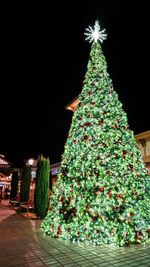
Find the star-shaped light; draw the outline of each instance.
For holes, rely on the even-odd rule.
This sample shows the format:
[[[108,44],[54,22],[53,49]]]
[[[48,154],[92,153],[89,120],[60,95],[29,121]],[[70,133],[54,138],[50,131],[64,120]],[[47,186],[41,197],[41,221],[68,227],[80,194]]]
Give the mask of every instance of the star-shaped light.
[[[107,38],[107,34],[103,33],[105,32],[105,30],[104,28],[101,32],[100,26],[98,21],[95,21],[94,29],[93,30],[91,26],[90,26],[87,28],[86,29],[87,32],[83,33],[87,36],[85,40],[89,40],[90,44],[92,41],[97,42],[98,42],[98,39],[102,44],[103,40],[105,40]]]

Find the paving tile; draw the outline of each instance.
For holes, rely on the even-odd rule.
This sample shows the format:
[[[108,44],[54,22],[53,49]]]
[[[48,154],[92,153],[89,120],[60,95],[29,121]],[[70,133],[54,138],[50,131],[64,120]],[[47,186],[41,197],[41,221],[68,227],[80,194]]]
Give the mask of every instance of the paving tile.
[[[135,262],[129,265],[132,267],[140,267],[139,262]]]
[[[110,263],[108,262],[103,262],[105,263],[101,263],[99,264],[101,265],[97,264],[94,266],[106,267],[110,267]],[[113,266],[112,264],[111,266]]]
[[[131,266],[127,262],[118,262],[118,263],[114,263],[113,266],[115,266],[115,267],[122,267],[125,266],[126,263],[126,267]],[[109,263],[110,264],[110,263]],[[110,265],[111,266],[111,265]]]
[[[60,263],[55,263],[54,267],[56,267],[65,266]],[[45,266],[49,266],[53,267],[54,266],[50,264],[46,264]]]
[[[28,265],[32,267],[42,267],[46,265],[40,261],[36,261],[36,262],[29,263]],[[16,267],[17,267],[17,266],[16,265]]]
[[[83,267],[92,267],[95,266],[91,263],[85,263],[81,264],[80,262],[80,266]],[[97,264],[96,266],[98,266]],[[99,264],[99,266],[100,266],[100,265]]]
[[[80,265],[75,262],[73,263],[63,265],[66,267],[80,267]]]

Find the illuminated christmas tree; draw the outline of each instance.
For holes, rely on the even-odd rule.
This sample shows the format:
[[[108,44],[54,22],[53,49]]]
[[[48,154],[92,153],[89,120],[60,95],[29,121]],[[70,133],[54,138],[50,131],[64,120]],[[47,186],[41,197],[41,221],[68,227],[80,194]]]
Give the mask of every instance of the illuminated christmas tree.
[[[99,245],[113,243],[121,246],[125,244],[136,243],[148,243],[150,239],[150,196],[146,184],[146,179],[147,173],[137,144],[134,137],[134,133],[129,129],[126,114],[122,109],[122,105],[118,99],[117,93],[114,91],[112,82],[107,71],[107,64],[100,45],[98,41],[102,42],[106,37],[105,30],[101,31],[100,26],[96,20],[94,28],[89,27],[86,34],[88,39],[92,42],[90,56],[84,81],[82,91],[79,97],[79,105],[73,116],[72,122],[66,142],[62,159],[58,183],[54,190],[54,194],[51,200],[48,213],[42,224],[45,233],[54,237],[59,237],[71,241],[79,241]]]

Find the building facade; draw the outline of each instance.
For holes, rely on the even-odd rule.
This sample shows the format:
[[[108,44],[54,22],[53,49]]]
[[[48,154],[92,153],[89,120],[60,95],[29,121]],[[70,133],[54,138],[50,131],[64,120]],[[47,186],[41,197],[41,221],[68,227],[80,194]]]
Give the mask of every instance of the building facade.
[[[148,169],[150,175],[150,129],[149,131],[143,132],[139,134],[135,135],[135,138],[137,142],[142,155],[143,160],[145,163],[147,169]]]

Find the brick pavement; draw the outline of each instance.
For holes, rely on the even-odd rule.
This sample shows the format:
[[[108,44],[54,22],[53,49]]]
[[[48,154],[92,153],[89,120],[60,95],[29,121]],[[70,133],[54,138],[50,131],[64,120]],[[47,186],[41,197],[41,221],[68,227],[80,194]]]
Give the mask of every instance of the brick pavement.
[[[79,245],[65,242],[61,240],[55,239],[44,235],[40,228],[41,220],[37,220],[25,217],[20,214],[18,214],[8,205],[8,201],[3,201],[0,205],[0,266],[5,267],[20,267],[29,266],[36,267],[47,266],[56,267],[60,266],[71,267],[81,266],[88,267],[92,266],[107,267],[145,267],[150,266],[150,245],[131,245],[133,246],[119,248],[111,246],[106,246],[96,247]]]

